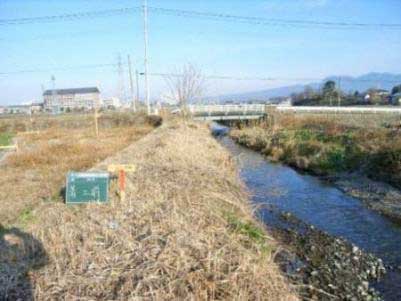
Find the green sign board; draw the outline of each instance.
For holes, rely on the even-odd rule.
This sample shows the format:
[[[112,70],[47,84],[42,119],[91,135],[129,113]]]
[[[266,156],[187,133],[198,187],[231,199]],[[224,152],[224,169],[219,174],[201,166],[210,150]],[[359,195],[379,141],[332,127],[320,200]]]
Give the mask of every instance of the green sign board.
[[[78,204],[94,202],[98,202],[103,203],[108,202],[109,180],[109,174],[105,172],[71,172],[67,174],[66,197],[66,204]]]

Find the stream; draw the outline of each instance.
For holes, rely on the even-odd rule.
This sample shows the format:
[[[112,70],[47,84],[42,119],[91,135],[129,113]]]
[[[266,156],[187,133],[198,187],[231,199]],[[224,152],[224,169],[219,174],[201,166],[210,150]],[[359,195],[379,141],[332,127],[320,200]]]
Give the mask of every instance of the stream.
[[[226,135],[228,128],[214,124],[212,128],[214,133],[221,134],[218,139],[222,145],[226,147],[239,162],[240,176],[251,194],[253,203],[262,207],[258,213],[263,222],[270,228],[285,228],[286,224],[280,220],[276,213],[263,207],[272,206],[283,212],[287,212],[304,222],[335,237],[341,238],[355,245],[365,252],[371,253],[382,260],[387,268],[387,274],[377,283],[372,283],[373,287],[378,291],[384,300],[401,300],[401,226],[394,223],[377,213],[369,209],[360,201],[343,193],[332,185],[312,176],[302,174],[284,165],[270,162],[260,154],[239,145]]]

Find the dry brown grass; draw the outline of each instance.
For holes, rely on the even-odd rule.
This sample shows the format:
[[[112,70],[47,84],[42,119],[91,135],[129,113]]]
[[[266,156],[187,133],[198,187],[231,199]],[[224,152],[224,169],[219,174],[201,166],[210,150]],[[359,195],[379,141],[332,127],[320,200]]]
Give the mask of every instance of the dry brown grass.
[[[63,187],[66,173],[70,170],[78,171],[87,169],[130,144],[151,131],[152,127],[144,123],[133,126],[129,124],[114,126],[109,122],[101,128],[99,138],[94,137],[93,120],[85,116],[68,116],[66,124],[65,117],[58,120],[52,116],[52,122],[47,123],[48,127],[37,133],[26,133],[22,132],[17,136],[19,151],[8,156],[2,166],[2,176],[0,180],[0,219],[2,224],[7,226],[13,224],[24,225],[31,216],[30,212],[39,204],[57,201],[61,200],[60,192]],[[13,121],[18,124],[23,122],[17,119]],[[10,122],[9,128],[14,128]]]
[[[273,114],[267,122],[260,125],[232,131],[231,136],[239,142],[265,154],[274,160],[281,161],[301,169],[320,174],[327,174],[339,172],[358,172],[374,179],[387,182],[401,189],[401,124],[398,116],[385,119],[381,119],[374,114],[370,114],[356,122],[351,114],[323,116],[308,114]]]
[[[109,163],[128,163],[137,165],[137,171],[127,177],[127,200],[122,204],[113,192],[110,205],[93,205],[70,207],[56,203],[34,212],[36,222],[29,227],[35,238],[42,242],[47,264],[42,269],[28,273],[33,284],[34,296],[39,300],[264,300],[298,300],[272,260],[275,244],[253,219],[252,212],[230,156],[210,135],[206,127],[192,124],[170,124],[156,130],[131,146],[97,166],[95,170],[104,170]]]
[[[348,114],[345,113],[341,114],[303,113],[281,113],[272,111],[272,116],[277,126],[297,128],[304,125],[315,125],[328,126],[354,128],[379,129],[390,125],[401,126],[401,116],[396,114],[381,113],[363,114],[354,114],[356,113]]]

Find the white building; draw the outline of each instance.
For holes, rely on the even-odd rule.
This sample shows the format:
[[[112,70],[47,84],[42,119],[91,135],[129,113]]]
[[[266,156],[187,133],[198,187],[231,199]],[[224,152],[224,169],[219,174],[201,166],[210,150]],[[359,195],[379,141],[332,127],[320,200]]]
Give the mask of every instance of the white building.
[[[55,112],[73,110],[75,109],[88,110],[95,108],[99,108],[101,105],[100,90],[96,87],[88,87],[84,88],[63,89],[53,90],[46,90],[43,95],[44,105],[45,110]]]
[[[121,107],[121,102],[119,98],[115,97],[110,97],[112,98],[103,99],[103,107],[107,109],[116,109]]]
[[[4,113],[7,114],[28,114],[28,116],[31,112],[31,106],[29,105],[12,105],[4,108]]]

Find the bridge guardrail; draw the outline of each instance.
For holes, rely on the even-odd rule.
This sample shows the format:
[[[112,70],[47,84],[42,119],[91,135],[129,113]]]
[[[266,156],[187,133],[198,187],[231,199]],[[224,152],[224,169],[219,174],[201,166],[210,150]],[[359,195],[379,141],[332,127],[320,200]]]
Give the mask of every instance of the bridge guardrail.
[[[247,104],[245,105],[192,105],[188,106],[190,112],[193,113],[199,113],[220,112],[246,112],[250,111],[264,113],[265,111],[265,105],[263,104]]]

